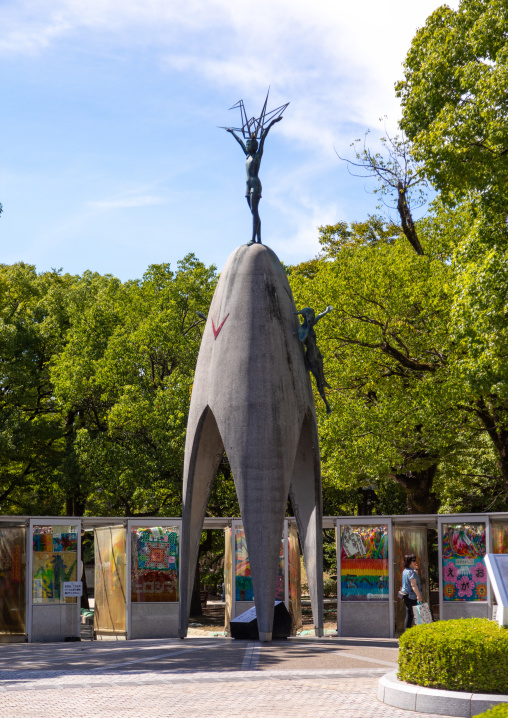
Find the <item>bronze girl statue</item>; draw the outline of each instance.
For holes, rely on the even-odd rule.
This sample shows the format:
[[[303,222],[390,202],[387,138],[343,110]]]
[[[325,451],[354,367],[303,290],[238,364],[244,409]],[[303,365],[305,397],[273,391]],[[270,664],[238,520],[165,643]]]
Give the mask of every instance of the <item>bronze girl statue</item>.
[[[230,109],[240,108],[242,119],[242,128],[222,128],[231,133],[242,148],[247,158],[246,163],[247,178],[246,189],[246,197],[253,219],[252,240],[247,244],[261,243],[261,223],[258,208],[262,193],[262,186],[258,175],[264,148],[264,143],[269,131],[274,124],[282,120],[282,114],[289,103],[267,113],[266,108],[268,97],[268,93],[260,117],[248,120],[242,99]],[[235,129],[243,134],[246,143],[236,134]]]

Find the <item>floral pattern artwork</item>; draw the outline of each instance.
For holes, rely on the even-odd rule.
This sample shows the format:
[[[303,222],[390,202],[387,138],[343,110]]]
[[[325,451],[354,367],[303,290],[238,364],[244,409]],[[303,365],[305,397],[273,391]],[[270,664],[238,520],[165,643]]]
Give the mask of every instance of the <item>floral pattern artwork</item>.
[[[450,562],[446,563],[443,569],[443,577],[445,582],[452,582],[456,580],[458,573],[458,569],[452,561],[448,561]]]
[[[486,583],[487,579],[487,571],[486,567],[484,563],[480,561],[473,566],[471,572],[473,579],[476,584],[482,584]]]
[[[487,577],[487,572],[485,564],[482,559],[472,559],[468,564],[464,565],[464,559],[448,560],[443,567],[443,593],[445,601],[456,600],[486,600],[487,594],[487,589],[486,585]]]
[[[472,598],[475,585],[471,578],[467,575],[463,575],[457,579],[456,584],[457,591],[459,598]]]
[[[476,593],[479,600],[486,600],[487,598],[487,588],[486,584],[477,584],[476,587]]]
[[[485,526],[482,522],[473,524],[443,525],[443,597],[445,601],[485,601],[487,597],[487,570],[484,562],[485,548]]]
[[[446,583],[444,587],[444,592],[445,600],[450,600],[455,596],[456,588],[454,584],[450,583]]]

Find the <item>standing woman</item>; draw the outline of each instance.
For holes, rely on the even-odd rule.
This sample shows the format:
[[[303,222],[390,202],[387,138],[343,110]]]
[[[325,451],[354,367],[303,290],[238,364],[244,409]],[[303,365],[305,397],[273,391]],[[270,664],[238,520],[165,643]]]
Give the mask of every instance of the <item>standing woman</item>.
[[[406,594],[403,599],[406,607],[406,614],[405,629],[410,628],[413,624],[414,619],[413,612],[413,607],[422,602],[420,579],[418,575],[418,566],[415,554],[409,554],[404,557],[403,563],[404,567],[402,578],[402,591]]]

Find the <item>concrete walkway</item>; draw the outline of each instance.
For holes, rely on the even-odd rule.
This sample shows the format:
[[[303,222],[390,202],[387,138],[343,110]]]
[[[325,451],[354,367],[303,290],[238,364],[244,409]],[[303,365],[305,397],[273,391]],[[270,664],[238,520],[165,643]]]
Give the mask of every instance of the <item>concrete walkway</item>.
[[[184,718],[261,718],[275,716],[322,718],[338,715],[350,718],[438,718],[434,716],[389,707],[376,701],[377,679],[397,666],[397,641],[386,640],[325,638],[321,639],[296,639],[268,644],[220,639],[202,639],[42,644],[2,645],[0,652],[0,716],[79,718],[114,717],[145,718],[149,716]]]

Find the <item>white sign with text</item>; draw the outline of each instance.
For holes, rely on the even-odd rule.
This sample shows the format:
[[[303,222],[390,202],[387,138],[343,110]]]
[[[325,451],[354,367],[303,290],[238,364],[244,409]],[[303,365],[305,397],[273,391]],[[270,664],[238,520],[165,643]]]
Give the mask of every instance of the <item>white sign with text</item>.
[[[63,598],[70,597],[81,597],[83,593],[83,585],[81,581],[71,581],[63,583]]]

